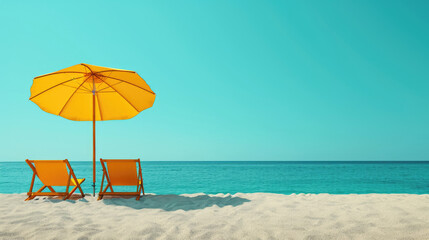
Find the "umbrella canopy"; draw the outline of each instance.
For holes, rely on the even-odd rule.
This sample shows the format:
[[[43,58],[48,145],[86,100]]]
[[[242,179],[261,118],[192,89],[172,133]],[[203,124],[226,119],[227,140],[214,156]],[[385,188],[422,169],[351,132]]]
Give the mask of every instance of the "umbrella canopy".
[[[30,100],[37,104],[44,111],[75,121],[93,121],[93,185],[95,194],[95,121],[128,119],[134,117],[140,112],[152,106],[155,99],[155,93],[151,90],[149,86],[137,73],[133,71],[109,68],[91,65],[82,63],[51,73],[40,76],[34,78],[32,87]]]

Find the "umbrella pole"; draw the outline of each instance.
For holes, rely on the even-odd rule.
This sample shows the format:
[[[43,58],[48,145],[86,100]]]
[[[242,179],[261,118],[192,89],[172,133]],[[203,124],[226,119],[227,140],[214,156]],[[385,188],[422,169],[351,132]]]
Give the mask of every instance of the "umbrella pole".
[[[95,89],[94,87],[93,94],[93,186],[93,194],[95,198],[95,190],[96,172],[96,140],[95,129],[96,125],[95,120]]]

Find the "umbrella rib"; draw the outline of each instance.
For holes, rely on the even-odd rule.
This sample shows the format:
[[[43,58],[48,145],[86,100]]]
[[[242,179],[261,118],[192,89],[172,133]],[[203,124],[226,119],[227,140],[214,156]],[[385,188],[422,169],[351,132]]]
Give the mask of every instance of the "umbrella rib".
[[[35,77],[34,79],[40,78],[56,74],[60,74],[71,73],[78,73],[85,74],[84,72],[72,71],[67,71],[65,72],[56,72],[43,75]]]
[[[60,111],[58,114],[60,117],[61,115],[61,114],[64,109],[67,105],[73,96],[86,81],[87,80],[91,77],[89,75],[88,78],[85,79],[76,89],[71,95]]]
[[[80,65],[82,65],[89,69],[93,75],[93,73],[94,73],[91,68],[90,68],[85,64],[81,63]]]
[[[46,92],[47,91],[52,89],[58,86],[71,81],[79,79],[84,77],[83,75],[82,77],[74,78],[68,80],[55,85],[39,93],[32,97],[30,97],[30,100]]]
[[[125,72],[132,73],[136,73],[135,71],[123,70],[112,69],[110,70],[106,70],[95,72],[96,73],[111,72],[115,71],[116,72]]]
[[[103,83],[106,85],[104,82],[101,82],[98,86],[98,88],[102,88],[101,87]],[[103,87],[100,91],[99,89],[99,92],[104,89]],[[111,71],[109,74],[110,77],[111,73]],[[108,88],[108,87],[109,86],[105,87]]]
[[[110,88],[110,86],[106,86],[108,87],[105,87],[101,89],[97,90],[97,92],[100,92],[106,89]],[[112,86],[117,85],[123,82],[117,82],[119,83],[112,84]]]
[[[100,116],[100,120],[102,121],[103,119],[102,115],[100,102],[99,97],[97,91],[96,94],[95,92],[96,96],[99,112]]]
[[[77,87],[73,86],[70,86],[66,84],[63,84],[63,86],[68,87],[75,89]],[[87,90],[87,92],[91,92],[92,91],[88,89],[83,86],[81,86]]]
[[[114,90],[125,100],[138,112],[140,112],[133,104],[118,91],[109,84],[102,79],[96,75],[93,76],[95,76],[109,86]]]
[[[83,85],[81,86],[89,92],[91,92],[93,91]]]
[[[82,92],[87,92],[92,93],[92,90],[89,89],[83,85],[81,87],[85,89],[81,89],[84,91]],[[75,86],[71,86],[64,84],[62,85],[68,87],[75,89],[76,87]]]
[[[155,95],[155,93],[151,91],[137,85],[124,80],[108,76],[101,75],[104,77],[109,78],[120,81],[126,83],[130,84],[131,85],[139,88],[146,91],[147,92],[152,94]]]

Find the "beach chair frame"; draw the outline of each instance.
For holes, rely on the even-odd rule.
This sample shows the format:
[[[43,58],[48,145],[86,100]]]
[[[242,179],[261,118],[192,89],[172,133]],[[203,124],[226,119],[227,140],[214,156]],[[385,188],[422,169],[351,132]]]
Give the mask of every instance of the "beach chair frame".
[[[103,169],[103,173],[100,190],[98,198],[98,200],[101,200],[104,196],[108,195],[113,196],[136,196],[136,200],[140,199],[141,194],[145,195],[143,183],[143,179],[141,167],[140,158],[138,159],[104,159],[100,158],[100,161]],[[116,192],[114,191],[112,186],[113,186],[110,180],[108,170],[106,166],[107,162],[114,162],[112,161],[119,162],[133,162],[137,164],[138,164],[137,181],[135,185],[137,187],[137,191],[135,192]],[[103,191],[104,181],[105,179],[106,181],[106,185]],[[134,186],[134,184],[132,185],[121,185],[124,186]],[[107,192],[108,189],[110,189],[110,192]]]
[[[68,159],[62,160],[33,160],[25,159],[26,162],[30,167],[33,171],[32,179],[29,191],[27,192],[28,197],[25,201],[31,200],[38,196],[64,196],[62,200],[67,200],[78,188],[81,193],[81,197],[85,197],[85,196],[80,185],[85,181],[85,178],[78,180],[74,173],[74,172],[69,163]],[[42,183],[44,185],[37,191],[33,193],[33,188],[36,175],[40,179],[37,172],[36,168],[34,163],[38,161],[51,162],[62,162],[67,165],[68,171],[68,181],[66,187],[66,192],[56,192],[52,187],[53,185],[49,186]],[[76,186],[69,192],[70,182],[72,177]],[[50,192],[42,192],[45,188],[49,188]]]

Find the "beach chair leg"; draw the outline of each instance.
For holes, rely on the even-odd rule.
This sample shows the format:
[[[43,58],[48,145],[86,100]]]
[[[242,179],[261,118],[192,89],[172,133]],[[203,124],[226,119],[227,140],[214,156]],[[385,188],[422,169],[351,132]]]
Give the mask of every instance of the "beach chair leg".
[[[81,188],[81,187],[79,183],[78,188],[81,193],[81,195],[84,199],[85,195],[86,194],[84,194],[82,189]]]
[[[34,193],[39,193],[43,191],[43,190],[48,186],[44,185],[36,192]],[[34,195],[33,199],[35,197]]]
[[[136,199],[136,200],[140,200],[141,196],[141,192],[144,196],[145,195],[144,190],[143,184],[142,183],[138,185],[138,190],[137,188],[138,195]]]
[[[69,194],[65,196],[63,200],[67,200],[71,195],[72,197],[72,195],[76,190],[78,187],[79,186],[75,186]]]
[[[107,184],[105,188],[102,192],[99,193],[98,200],[101,200],[109,187],[110,187],[110,188],[112,191],[113,193],[113,190],[110,184]]]
[[[71,180],[72,174],[69,174],[69,176],[66,188],[66,192],[65,192],[66,194],[63,199],[64,200],[68,199],[71,195],[73,193],[69,193],[70,182]],[[75,191],[76,186],[74,189]]]
[[[98,199],[96,200],[101,200],[104,196],[104,194],[106,191],[102,192],[100,192],[98,196]]]
[[[51,192],[55,192],[55,191],[51,186],[47,186],[47,187]]]
[[[103,198],[103,194],[106,192],[107,186],[106,187],[103,192],[101,188],[100,191],[101,192],[99,192],[97,200],[101,200]]]
[[[78,183],[77,181],[77,185],[76,185],[81,193],[81,195],[84,199],[85,195],[86,194],[84,194],[82,189],[80,185],[85,181],[85,179],[84,177],[81,183]]]
[[[105,174],[104,170],[103,169],[103,173],[101,182],[100,189],[99,193],[101,193],[103,189],[104,184]]]
[[[34,195],[30,195],[27,199],[24,200],[26,201],[31,200],[35,198],[35,196]]]
[[[76,178],[75,182],[76,180],[76,184],[75,186],[71,191],[64,199],[65,200],[72,196],[74,192],[75,192],[78,188],[81,193],[81,196],[84,197],[85,197],[85,196],[82,189],[81,188],[80,184],[84,182],[85,181],[85,177],[82,182],[79,184]]]
[[[48,186],[44,185],[35,193],[39,193],[43,191],[43,190]]]
[[[29,196],[25,201],[31,200],[35,198],[37,196],[33,195],[33,193],[30,193],[28,194]],[[34,193],[39,193],[43,191],[46,187],[49,187],[45,185],[44,185],[36,192]]]
[[[140,188],[140,184],[138,184],[137,187],[137,192],[138,196],[137,194],[136,200],[140,200],[141,189]]]
[[[31,197],[33,188],[36,175],[36,172],[33,172],[32,180],[31,183],[30,188],[27,194],[29,197],[26,199],[24,200],[27,201],[31,199]],[[33,168],[31,163],[28,162],[28,159],[25,161]]]
[[[104,194],[106,192],[108,187],[110,186],[111,192],[114,192],[111,186],[109,185],[111,184],[108,184],[103,191]]]

